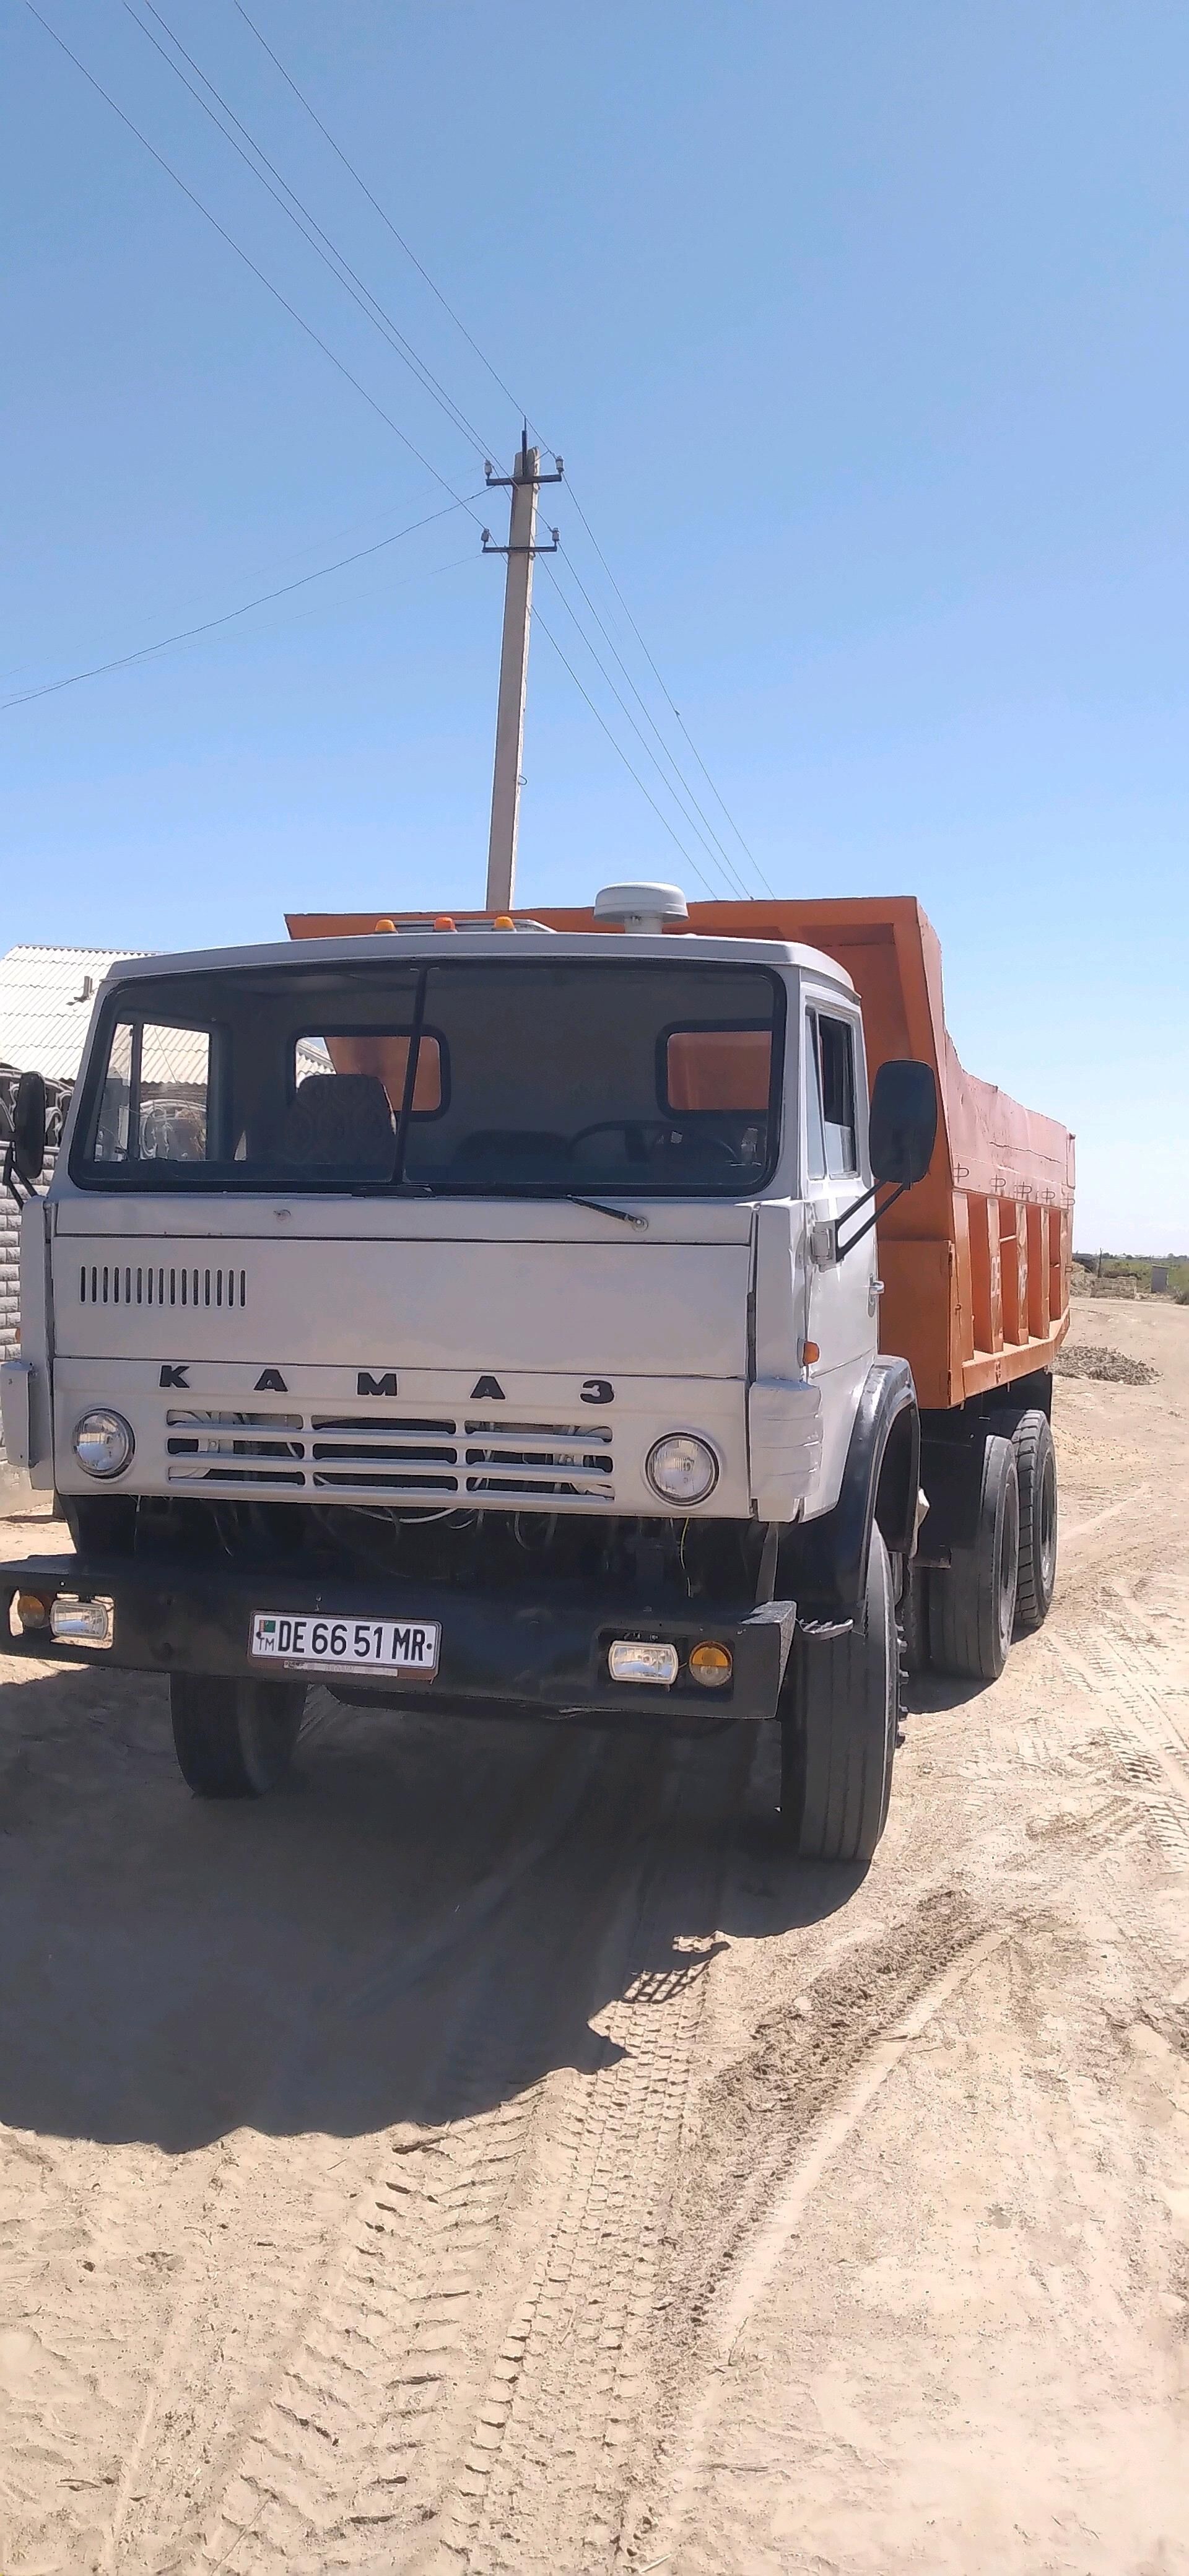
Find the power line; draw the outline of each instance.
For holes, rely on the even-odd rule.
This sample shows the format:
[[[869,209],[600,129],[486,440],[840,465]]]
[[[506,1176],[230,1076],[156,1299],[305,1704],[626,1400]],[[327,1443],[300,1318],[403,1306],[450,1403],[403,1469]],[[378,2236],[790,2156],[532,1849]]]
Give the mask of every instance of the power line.
[[[232,0],[237,12],[266,54],[285,83],[380,218],[404,254],[409,260],[494,382],[523,418],[537,440],[552,456],[556,453],[533,422],[526,406],[518,402],[505,382],[430,274],[369,187],[359,171],[315,110],[304,92],[279,58],[243,5],[243,0]],[[666,700],[728,824],[753,869],[768,892],[772,892],[751,850],[729,810],[688,729],[665,684],[623,595],[581,506],[567,481],[567,490],[590,539]],[[687,783],[683,780],[693,803],[698,804]],[[708,825],[713,837],[721,850],[722,846],[712,828]],[[593,614],[598,615],[588,598]],[[146,5],[152,6],[152,0],[146,0]]]
[[[25,0],[25,5],[85,79],[271,295],[307,335],[438,484],[449,493],[454,504],[470,508],[446,478],[434,467],[370,392],[281,292],[131,119],[34,4],[34,0]]]
[[[256,597],[230,611],[173,634],[138,650],[103,662],[0,701],[0,713],[79,684],[87,679],[137,664],[177,644],[184,643],[237,620],[253,610],[287,596],[357,562],[373,556],[419,530],[453,513],[455,508],[466,504],[451,504],[374,543]]]
[[[701,841],[710,862],[722,875],[722,869],[709,842],[682,803],[677,791],[670,783],[636,719],[599,655],[571,602],[554,576],[552,564],[547,561],[544,568],[553,580],[559,599],[566,609],[602,677],[636,735],[661,780],[666,792],[678,806],[684,822],[692,827],[697,838]]]
[[[187,50],[151,0],[143,0],[175,49],[188,62],[225,115],[230,118],[258,160],[273,174],[291,205],[287,205],[165,51],[128,0],[124,0],[125,9],[187,90],[262,185],[410,369],[422,387],[481,453],[487,444]],[[127,114],[35,5],[35,0],[26,0],[27,8],[91,86],[258,280],[439,485],[449,493],[455,506],[466,508],[474,516],[469,499],[461,497],[329,345],[242,247]],[[233,0],[238,13],[287,85],[387,227],[405,255],[419,273],[437,300],[509,402],[515,402],[512,393],[242,5],[242,0]],[[570,496],[597,556],[658,685],[738,843],[759,877],[766,884],[756,861],[695,743],[669,691],[590,524],[571,486]],[[572,572],[581,593],[613,653],[671,769],[705,828],[699,835],[709,852],[708,834],[721,855],[721,861],[738,886],[739,874],[690,786],[686,777],[667,747],[640,691],[591,598],[576,571]],[[603,676],[663,780],[667,792],[677,801],[687,823],[691,822],[563,591],[559,593]],[[0,707],[27,702],[29,698],[74,684],[78,679],[98,675],[99,671],[123,666],[165,646],[171,640],[186,640],[186,636],[206,629],[186,630],[178,639],[165,639],[160,647],[143,648],[142,654],[118,658],[116,661],[0,703]],[[604,726],[631,775],[663,821],[665,817],[605,724]],[[548,629],[545,632],[589,705],[598,713]],[[672,836],[704,886],[707,881],[670,826],[665,821]],[[262,604],[265,598],[283,595],[282,591],[263,595],[258,602],[246,603],[244,609],[227,613],[231,617],[247,613],[247,607]],[[227,621],[222,619],[207,622],[213,626]],[[303,578],[318,579],[320,572]],[[527,420],[528,415],[522,411],[522,416]]]
[[[225,138],[369,319],[379,329],[456,428],[469,438],[479,453],[485,452],[490,444],[472,424],[338,247],[174,32],[152,0],[142,0],[179,54],[196,74],[225,115],[229,117],[257,159],[269,170],[293,205],[287,205],[203,99],[127,0],[122,0],[126,11],[210,120]],[[515,399],[238,0],[235,0],[237,10],[278,71],[509,401]],[[600,627],[664,755],[705,829],[701,836],[706,847],[705,833],[719,852],[729,881],[733,879],[736,891],[747,893],[719,835],[711,823],[682,770],[669,751],[650,711],[576,570],[573,573],[580,591]],[[725,816],[751,865],[763,876],[689,734],[575,495],[574,505],[676,721],[677,721]]]
[[[469,421],[323,227],[183,43],[152,0],[141,0],[172,46],[223,112],[217,115],[128,0],[122,0],[126,13],[221,135],[356,303],[394,348],[450,420],[483,454],[492,446]],[[670,784],[639,727],[581,625],[563,591],[559,593],[599,669],[670,794],[714,861],[712,843],[719,853],[730,891],[746,892],[724,846],[666,744],[625,662],[576,570],[572,575],[642,710],[646,720],[694,813],[690,814]],[[246,152],[221,118],[228,117],[249,148]],[[257,159],[279,184],[275,188],[256,166]],[[694,815],[699,815],[704,829],[700,830]]]
[[[535,624],[541,628],[577,689],[626,768],[708,895],[714,898],[714,892],[692,855],[686,848],[617,740],[538,609],[535,616]]]
[[[724,800],[695,743],[668,689],[571,484],[567,480],[567,491],[590,540],[658,684],[735,836],[768,893],[773,892]]]
[[[556,454],[515,397],[372,191],[244,8],[239,0],[233,0],[233,5],[295,97],[365,197],[504,396],[527,425],[537,442],[556,458]]]
[[[335,243],[179,39],[151,0],[143,0],[173,45],[244,138],[250,150],[276,180],[293,205],[288,205],[170,56],[128,0],[122,0],[126,13],[200,108],[336,278],[450,420],[483,457],[490,451],[491,442],[478,432]]]
[[[687,778],[669,750],[648,706],[600,613],[567,553],[565,558],[567,569],[605,639],[669,765],[704,828],[699,835],[707,849],[712,842],[718,852],[729,881],[733,881],[733,890],[746,899],[747,889],[737,868],[698,800]],[[557,572],[551,564],[547,568],[560,590]]]
[[[319,538],[303,546],[290,545],[282,551],[274,544],[264,561],[257,559],[240,567],[244,579],[264,578],[286,569],[294,562],[307,562],[310,555],[322,551],[326,543],[344,540],[376,525],[385,526],[394,514],[391,510],[379,514],[374,509],[364,517],[322,532]],[[44,654],[0,670],[0,685],[24,677],[41,666]],[[179,613],[192,607],[196,595],[201,601],[209,589],[209,580],[197,594],[191,590],[179,605]],[[348,555],[321,569],[329,571],[337,569],[340,560],[349,564],[352,558]],[[394,539],[406,532],[399,529],[393,533]],[[0,710],[10,701],[0,700]],[[246,605],[254,606],[259,603],[254,599]],[[265,593],[264,600],[273,594]]]

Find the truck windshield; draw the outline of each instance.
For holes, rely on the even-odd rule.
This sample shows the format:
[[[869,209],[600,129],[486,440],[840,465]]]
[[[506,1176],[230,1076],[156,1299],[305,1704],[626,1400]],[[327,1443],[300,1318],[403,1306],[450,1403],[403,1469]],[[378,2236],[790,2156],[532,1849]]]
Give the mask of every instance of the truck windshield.
[[[775,1162],[783,1028],[783,987],[765,967],[687,962],[678,954],[671,963],[524,960],[300,966],[133,979],[110,997],[90,1059],[69,1169],[84,1187],[332,1192],[399,1188],[456,1195],[723,1194],[755,1191]]]

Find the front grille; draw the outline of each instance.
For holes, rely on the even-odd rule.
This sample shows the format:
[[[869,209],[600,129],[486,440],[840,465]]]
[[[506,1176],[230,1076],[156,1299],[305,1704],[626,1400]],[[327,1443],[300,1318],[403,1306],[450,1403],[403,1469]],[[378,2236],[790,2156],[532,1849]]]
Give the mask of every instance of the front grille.
[[[206,1265],[90,1263],[80,1265],[79,1294],[81,1304],[112,1306],[243,1309],[246,1304],[246,1270],[239,1268]]]
[[[612,1435],[609,1426],[508,1423],[435,1414],[384,1416],[187,1408],[167,1412],[167,1481],[174,1487],[254,1488],[333,1496],[338,1500],[373,1499],[518,1506],[537,1503],[554,1510],[591,1501],[614,1502]]]

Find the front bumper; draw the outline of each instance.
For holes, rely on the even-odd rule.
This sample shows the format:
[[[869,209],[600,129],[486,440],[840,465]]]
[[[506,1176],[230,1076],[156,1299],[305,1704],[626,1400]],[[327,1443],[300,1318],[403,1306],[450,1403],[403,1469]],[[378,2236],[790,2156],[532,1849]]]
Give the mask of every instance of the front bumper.
[[[774,1716],[795,1625],[795,1604],[783,1600],[754,1608],[739,1599],[691,1602],[657,1609],[634,1594],[609,1595],[590,1584],[560,1583],[535,1593],[466,1591],[441,1584],[315,1576],[197,1564],[191,1559],[133,1558],[56,1556],[0,1565],[0,1651],[54,1663],[88,1662],[159,1673],[261,1674],[248,1652],[252,1614],[261,1608],[333,1620],[438,1620],[442,1634],[439,1670],[433,1682],[372,1679],[357,1665],[307,1675],[356,1701],[438,1704],[443,1713],[508,1714],[605,1721],[761,1721]],[[42,1629],[15,1634],[12,1604],[18,1592],[114,1602],[114,1636],[110,1648],[60,1643]],[[609,1643],[623,1637],[672,1642],[681,1660],[673,1686],[613,1683],[606,1667]],[[732,1649],[733,1673],[726,1688],[706,1689],[688,1676],[688,1652],[701,1640],[717,1640]],[[273,1676],[290,1668],[270,1663]]]

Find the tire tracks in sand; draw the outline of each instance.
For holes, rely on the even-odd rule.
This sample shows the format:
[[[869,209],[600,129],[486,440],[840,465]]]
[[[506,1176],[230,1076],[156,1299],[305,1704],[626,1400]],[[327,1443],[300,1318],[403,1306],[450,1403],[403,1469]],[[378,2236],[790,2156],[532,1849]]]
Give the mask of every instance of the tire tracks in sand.
[[[118,2444],[123,2464],[98,2552],[104,2570],[123,2564],[162,2570],[183,2565],[199,2537],[205,2509],[251,2430],[267,2390],[283,2376],[326,2299],[327,2285],[347,2277],[368,2210],[385,2190],[383,2167],[423,2140],[406,2122],[381,2138],[241,2131],[196,2155],[192,2171],[169,2171],[155,2183],[169,2222],[156,2231],[185,2246],[134,2431]],[[431,1981],[484,1935],[526,1877],[573,1826],[588,1787],[593,1751],[581,1746],[564,1774],[529,1809],[514,1847],[476,1881],[460,1904],[410,1944],[399,1932],[360,1977],[328,1981],[315,2000],[313,2021],[294,2040],[275,2077],[281,2090],[300,2088],[303,2069],[328,2034],[392,2009],[419,1983]],[[143,2320],[129,2317],[129,2341],[143,2337]],[[441,2019],[438,2045],[448,2050],[451,2026]],[[230,2546],[238,2532],[229,2527],[220,2546]],[[428,2056],[420,2080],[433,2081]]]
[[[639,2348],[647,2332],[705,1967],[713,1951],[718,1883],[733,1800],[715,1795],[679,1750],[665,1775],[644,1750],[526,1864],[487,1925],[476,1975],[460,1979],[458,1947],[449,1952],[458,1991],[421,2080],[425,2115],[376,2140],[290,2140],[283,2154],[266,2153],[292,2199],[289,2226],[273,2226],[268,2276],[251,2271],[252,2326],[237,2370],[225,2272],[180,2304],[152,2403],[157,2439],[138,2451],[133,2486],[157,2508],[122,2522],[122,2561],[161,2576],[218,2569],[238,2552],[256,2570],[390,2564],[493,2570],[526,2564],[521,2524],[552,2531],[579,2514],[581,2565],[602,2566],[622,2509],[624,2429],[637,2421]],[[259,2333],[253,2310],[272,2284],[284,2285],[272,2327]],[[335,2219],[310,2230],[317,2183],[335,2197]],[[390,1973],[382,1967],[365,1980],[364,2027]],[[596,2008],[596,2030],[574,2030],[577,1997]]]

